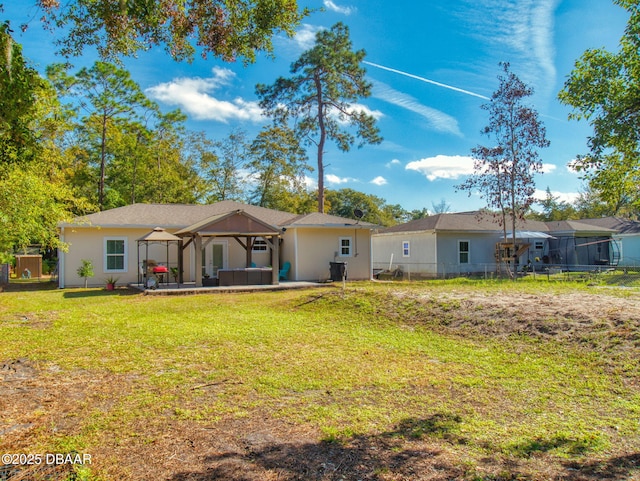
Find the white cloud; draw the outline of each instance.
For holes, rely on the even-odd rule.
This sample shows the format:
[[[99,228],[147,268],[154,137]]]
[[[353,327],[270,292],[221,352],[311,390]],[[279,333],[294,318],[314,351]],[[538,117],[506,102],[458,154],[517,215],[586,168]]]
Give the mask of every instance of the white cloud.
[[[383,117],[385,115],[381,111],[377,110],[372,110],[365,105],[357,103],[350,105],[347,110],[348,113],[351,113],[361,111],[377,120]]]
[[[582,166],[581,162],[577,159],[574,158],[566,164],[566,168],[567,172],[568,172],[575,175],[583,175],[584,173],[584,169]]]
[[[419,103],[416,99],[411,96],[396,90],[381,82],[375,82],[372,93],[373,96],[387,102],[418,114],[427,120],[430,127],[439,132],[451,133],[457,136],[462,136],[457,120],[453,117],[445,113]]]
[[[381,176],[377,176],[377,177],[370,181],[370,183],[378,186],[382,186],[387,184],[388,183],[386,179],[385,178]]]
[[[357,8],[351,6],[347,7],[340,6],[331,0],[324,0],[323,3],[325,7],[329,10],[346,15],[350,15],[350,14],[355,12]]]
[[[318,185],[317,179],[313,178],[310,177],[305,175],[304,179],[304,183],[307,188],[308,189],[313,190],[317,189]]]
[[[351,114],[359,112],[363,112],[377,120],[383,117],[384,115],[381,111],[377,110],[373,110],[365,105],[357,103],[347,105],[345,112],[341,112],[338,108],[332,107],[328,110],[328,114],[341,125],[345,126],[349,124],[349,118],[347,114]]]
[[[320,31],[324,29],[324,27],[307,24],[303,24],[300,30],[297,31],[295,36],[293,39],[298,46],[301,50],[307,50],[313,47],[315,43],[316,38],[316,34]]]
[[[557,170],[557,166],[553,164],[545,163],[543,163],[542,168],[542,173],[548,174],[553,172]]]
[[[470,26],[472,34],[486,44],[486,50],[502,52],[500,60],[510,59],[514,70],[527,83],[534,86],[538,92],[545,96],[553,95],[557,73],[555,65],[556,54],[553,42],[555,35],[554,13],[560,0],[469,0],[466,3],[471,7],[467,10],[466,19]],[[491,69],[495,71],[495,62],[492,62]]]
[[[232,100],[221,100],[211,94],[221,87],[230,84],[236,76],[230,69],[215,67],[212,70],[212,77],[206,78],[195,77],[193,78],[183,77],[148,88],[146,92],[151,98],[168,105],[176,106],[198,120],[212,120],[226,123],[231,120],[246,120],[256,122],[263,120],[262,112],[257,102],[245,100],[239,97]]]
[[[392,168],[390,167],[401,164],[400,160],[396,159],[394,159],[392,160],[386,164],[384,165],[388,168]]]
[[[348,177],[344,177],[342,178],[338,176],[332,174],[328,174],[325,176],[325,180],[329,183],[334,184],[343,184],[348,183],[354,181],[356,181],[356,179]]]
[[[559,201],[569,203],[574,203],[579,197],[581,193],[573,192],[567,192],[551,191],[551,195]],[[533,196],[536,200],[541,201],[545,200],[547,196],[547,190],[536,189],[536,190]]]
[[[439,155],[410,162],[409,162],[404,169],[416,171],[424,175],[428,180],[433,181],[437,179],[457,179],[462,176],[469,175],[474,172],[474,162],[473,158],[465,156],[453,156]]]

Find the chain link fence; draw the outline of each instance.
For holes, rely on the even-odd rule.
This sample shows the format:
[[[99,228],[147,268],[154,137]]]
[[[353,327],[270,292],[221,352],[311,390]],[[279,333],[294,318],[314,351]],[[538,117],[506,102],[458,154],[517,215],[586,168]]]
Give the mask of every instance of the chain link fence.
[[[500,265],[495,263],[462,265],[445,263],[399,263],[391,265],[387,263],[373,263],[374,277],[381,280],[399,280],[410,281],[464,278],[485,280],[500,279],[519,279],[566,282],[589,282],[595,284],[640,287],[640,264],[623,266],[595,265],[550,265],[540,266],[530,265],[520,266],[515,273],[507,268],[504,264]]]

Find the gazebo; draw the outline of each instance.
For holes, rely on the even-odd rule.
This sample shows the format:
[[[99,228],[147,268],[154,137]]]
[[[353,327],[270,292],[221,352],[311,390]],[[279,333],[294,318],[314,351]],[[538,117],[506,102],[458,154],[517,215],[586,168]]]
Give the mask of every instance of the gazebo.
[[[280,237],[282,232],[279,228],[264,222],[242,210],[236,210],[231,212],[210,217],[176,232],[175,235],[182,239],[181,253],[192,241],[194,245],[195,261],[196,266],[202,265],[202,248],[211,238],[222,237],[235,239],[246,251],[245,268],[229,270],[220,274],[228,278],[233,274],[233,278],[242,279],[241,281],[233,280],[228,281],[233,284],[242,283],[252,284],[257,283],[266,283],[262,273],[270,277],[269,283],[275,285],[279,283],[280,256],[279,249]],[[257,273],[251,268],[252,260],[252,248],[257,238],[263,238],[270,250],[271,262],[271,268],[266,272],[261,273],[259,281],[256,277]],[[201,269],[196,268],[195,273],[195,280],[197,288],[203,286],[203,277]],[[182,259],[182,254],[178,257]]]
[[[168,285],[171,273],[171,269],[176,268],[179,275],[175,276],[178,283],[182,282],[183,261],[182,250],[182,239],[160,227],[156,227],[149,233],[137,240],[138,260],[138,281],[146,287],[152,287],[149,285],[150,274],[153,274],[154,284],[154,288],[158,277],[165,280]],[[155,244],[165,246],[166,250],[164,257],[164,263],[161,259],[149,258],[149,247]],[[170,261],[170,246],[176,245],[176,265],[171,268]],[[141,263],[141,259],[140,248],[144,246],[144,255]]]

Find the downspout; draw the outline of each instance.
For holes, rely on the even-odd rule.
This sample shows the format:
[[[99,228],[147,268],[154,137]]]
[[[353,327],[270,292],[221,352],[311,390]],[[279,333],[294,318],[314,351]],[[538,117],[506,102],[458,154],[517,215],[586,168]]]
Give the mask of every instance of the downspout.
[[[438,248],[438,240],[436,231],[434,229],[433,237],[434,235],[434,251],[435,271],[435,277],[437,280],[439,273],[439,269]]]
[[[65,254],[63,250],[59,246],[58,251],[58,286],[61,290],[65,288],[65,268],[64,270],[65,262]],[[60,241],[62,245],[64,242],[64,227],[60,227]]]
[[[299,270],[298,247],[298,230],[297,228],[293,230],[294,236],[293,242],[294,246],[293,245],[294,253],[294,263],[293,261],[294,273],[293,280],[299,280],[299,275],[298,268]]]
[[[370,280],[374,280],[373,271],[373,248],[372,235],[372,231],[370,228],[369,233],[369,266]]]

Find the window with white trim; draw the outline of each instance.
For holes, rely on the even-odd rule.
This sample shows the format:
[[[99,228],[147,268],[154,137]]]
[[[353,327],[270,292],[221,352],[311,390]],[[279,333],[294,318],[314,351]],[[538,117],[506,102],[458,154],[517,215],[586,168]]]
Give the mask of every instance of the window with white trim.
[[[252,250],[252,252],[256,253],[261,252],[265,252],[268,250],[268,246],[266,240],[262,238],[256,238],[253,243]]]
[[[104,267],[105,272],[127,272],[127,238],[114,237],[104,238]]]
[[[466,240],[459,240],[458,243],[458,252],[459,264],[468,264],[470,261],[470,241]]]
[[[410,242],[408,241],[403,241],[402,244],[402,256],[405,257],[410,257]]]
[[[352,237],[339,237],[339,257],[352,257]]]

